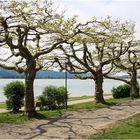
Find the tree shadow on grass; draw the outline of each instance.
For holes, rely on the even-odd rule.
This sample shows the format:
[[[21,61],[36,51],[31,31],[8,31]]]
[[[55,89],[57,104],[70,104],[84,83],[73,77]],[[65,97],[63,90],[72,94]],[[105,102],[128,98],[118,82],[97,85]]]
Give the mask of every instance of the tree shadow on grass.
[[[105,105],[110,106],[116,105],[118,103],[112,102],[105,102]]]
[[[47,115],[42,114],[37,112],[32,118],[39,119],[40,120],[48,118],[45,116]]]

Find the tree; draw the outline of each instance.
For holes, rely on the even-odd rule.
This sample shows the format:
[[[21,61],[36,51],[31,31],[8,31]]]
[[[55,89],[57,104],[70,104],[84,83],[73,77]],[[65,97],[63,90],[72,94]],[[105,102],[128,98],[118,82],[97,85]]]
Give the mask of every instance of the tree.
[[[49,67],[50,63],[46,61],[50,56],[50,52],[57,47],[60,43],[64,43],[66,38],[68,38],[67,34],[64,36],[66,26],[70,20],[64,20],[64,13],[59,14],[55,12],[52,8],[52,3],[44,0],[40,1],[31,1],[13,0],[11,1],[0,1],[0,48],[1,46],[0,55],[0,67],[2,67],[10,70],[14,70],[20,73],[24,72],[25,76],[25,107],[24,111],[26,115],[34,115],[35,111],[34,102],[34,92],[33,88],[35,76],[37,71],[43,68],[44,65]]]
[[[55,57],[55,61],[60,65],[61,69],[65,69],[71,73],[75,74],[75,75],[81,79],[93,79],[95,82],[95,99],[97,103],[105,103],[105,101],[103,97],[103,77],[109,73],[113,68],[112,61],[116,60],[121,57],[120,56],[125,54],[128,50],[130,46],[130,43],[132,39],[134,31],[134,26],[132,22],[127,22],[114,21],[109,17],[105,18],[107,19],[101,19],[103,20],[99,21],[95,19],[84,24],[79,24],[76,26],[76,30],[78,30],[78,34],[71,40],[65,44],[63,43],[60,49],[62,53],[59,57]],[[67,61],[67,67],[65,67],[64,60]]]
[[[115,77],[111,75],[106,75],[107,78],[116,80],[120,80],[130,85],[130,96],[133,97],[139,97],[139,89],[137,79],[137,70],[139,70],[140,68],[140,60],[139,55],[140,57],[140,51],[139,46],[140,42],[138,41],[133,41],[130,46],[131,46],[127,52],[122,56],[118,59],[114,61],[113,62],[114,66],[114,70],[112,71],[116,72],[123,71],[128,73],[130,77],[130,80],[128,80],[121,78]]]

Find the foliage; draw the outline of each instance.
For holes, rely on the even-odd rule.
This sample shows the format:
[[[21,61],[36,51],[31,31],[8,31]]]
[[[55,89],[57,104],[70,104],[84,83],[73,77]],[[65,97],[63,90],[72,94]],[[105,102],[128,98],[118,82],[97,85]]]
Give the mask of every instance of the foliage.
[[[76,75],[78,78],[83,79],[93,79],[95,82],[96,86],[95,90],[96,102],[99,102],[104,103],[103,96],[103,79],[106,75],[111,73],[113,66],[112,62],[118,59],[127,52],[130,46],[130,43],[127,43],[133,39],[134,31],[134,24],[131,22],[126,21],[122,22],[118,20],[116,21],[112,20],[109,16],[107,18],[99,20],[98,21],[95,17],[94,19],[83,24],[81,24],[81,23],[77,25],[78,34],[75,35],[72,39],[68,41],[67,45],[61,45],[59,48],[62,54],[61,56],[55,56],[55,60],[59,65],[62,70],[64,69],[71,73]],[[64,62],[64,57],[66,61],[67,59],[67,68],[65,63]]]
[[[53,65],[53,61],[51,65],[50,59],[53,60],[51,57],[53,56],[52,51],[57,48],[58,45],[65,42],[74,36],[74,33],[68,32],[71,28],[73,31],[73,26],[76,21],[76,17],[66,20],[65,21],[64,12],[55,12],[58,11],[54,7],[52,2],[48,0],[40,0],[42,1],[36,0],[27,1],[19,0],[11,0],[9,1],[5,0],[0,2],[0,47],[1,45],[4,51],[0,51],[0,67],[10,70],[16,71],[20,73],[24,73],[26,79],[25,82],[26,86],[25,99],[25,107],[26,109],[24,114],[31,115],[35,113],[33,87],[33,82],[36,76],[36,72],[43,68],[48,69]],[[29,102],[30,99],[30,104]]]
[[[139,40],[135,40],[131,41],[129,50],[123,55],[121,56],[117,59],[113,61],[114,67],[112,71],[114,73],[120,72],[124,72],[128,74],[129,74],[129,78],[119,77],[110,76],[110,72],[108,76],[105,76],[105,77],[110,79],[119,80],[131,85],[131,92],[130,96],[134,98],[140,97],[139,96],[139,87],[137,85],[137,76],[138,78],[137,72],[140,68],[139,66],[140,60],[139,58],[140,54],[139,46],[140,42]],[[134,49],[131,49],[132,48]]]
[[[114,98],[121,98],[130,97],[130,86],[126,84],[122,85],[121,85],[117,87],[112,89],[112,94]]]
[[[41,108],[39,109],[53,109],[64,108],[67,94],[66,95],[66,91],[64,87],[63,87],[48,86],[44,88],[43,94],[37,97],[37,101],[36,106],[39,107]]]
[[[11,110],[12,108],[12,111],[17,112],[18,112],[21,107],[23,106],[24,90],[24,86],[23,82],[18,81],[14,81],[9,83],[4,87],[4,94],[7,98],[6,105],[7,105],[7,109]]]

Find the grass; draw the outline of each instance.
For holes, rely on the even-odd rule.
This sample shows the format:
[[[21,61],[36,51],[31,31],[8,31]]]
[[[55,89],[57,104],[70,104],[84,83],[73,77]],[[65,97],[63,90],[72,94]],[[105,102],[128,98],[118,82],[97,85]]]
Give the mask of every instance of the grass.
[[[137,115],[136,115],[125,120],[118,124],[116,124],[109,128],[104,130],[104,132],[101,132],[97,134],[90,137],[89,139],[100,139],[98,140],[105,139],[115,139],[113,138],[118,139],[139,139],[140,137],[140,114],[139,114]]]
[[[67,100],[70,101],[74,101],[78,100],[89,99],[94,98],[94,96],[81,96],[79,97],[71,97]],[[6,108],[6,106],[5,102],[0,102],[0,109],[2,109]],[[106,94],[103,96],[108,96],[112,94]]]
[[[71,97],[67,100],[70,101],[74,101],[78,100],[89,99],[94,98],[94,96],[81,96],[79,97]],[[103,96],[109,96],[113,94],[111,94],[106,94]]]
[[[74,101],[78,100],[87,99],[94,98],[94,96],[81,96],[79,97],[71,97],[67,100],[70,101]]]
[[[0,123],[15,123],[13,124],[18,123],[23,123],[31,120],[32,119],[22,115],[24,113],[21,112],[17,113],[7,112],[5,113],[0,113]]]
[[[107,102],[111,103],[111,102],[115,103],[125,101],[131,100],[133,98],[130,97],[126,97],[128,98],[120,98],[116,99],[112,98],[110,99],[106,99]]]
[[[117,102],[126,101],[131,99],[129,98],[124,98],[122,99],[107,99],[108,104],[104,105],[106,104],[97,104],[93,102],[80,103],[78,104],[68,106],[68,107],[67,111],[66,109],[54,110],[38,111],[37,115],[33,118],[29,118],[22,115],[23,113],[24,112],[16,113],[9,113],[11,112],[4,113],[0,113],[0,123],[22,123],[30,121],[33,121],[35,119],[40,119],[51,116],[60,116],[66,112],[68,111],[72,111],[81,109],[85,109],[102,108],[109,106],[107,105],[112,105]]]
[[[96,108],[100,108],[107,107],[107,105],[102,104],[98,103],[100,104],[96,104],[92,102],[88,102],[86,103],[81,103],[69,106],[67,110],[66,109],[54,110],[40,111],[37,113],[43,114],[45,116],[60,116],[64,114],[65,112],[78,110],[81,109],[89,109],[93,108],[91,109]]]
[[[113,105],[118,102],[127,101],[131,99],[132,98],[123,98],[119,99],[108,99],[106,100],[108,104],[104,104],[98,103],[99,104],[92,102],[88,102],[76,104],[68,106],[68,107],[67,111],[66,109],[54,110],[39,111],[37,112],[44,115],[45,116],[59,116],[63,114],[68,111],[73,111],[81,109],[92,109],[96,108],[94,109],[100,108],[104,108],[108,106]]]
[[[0,102],[0,109],[6,108],[6,104],[4,102]]]

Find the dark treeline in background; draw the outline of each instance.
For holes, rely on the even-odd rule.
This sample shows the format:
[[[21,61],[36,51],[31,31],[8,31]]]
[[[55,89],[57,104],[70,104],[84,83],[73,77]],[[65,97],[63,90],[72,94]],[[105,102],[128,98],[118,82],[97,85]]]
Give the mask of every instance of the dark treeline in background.
[[[41,70],[37,72],[36,78],[39,79],[46,79],[44,78],[49,79],[64,79],[65,77],[65,72],[53,71],[45,71]],[[8,70],[1,68],[0,69],[0,78],[16,78],[16,79],[20,78],[24,78],[24,73],[20,73],[22,74],[16,72],[12,70]],[[78,78],[74,76],[74,75],[67,72],[67,78],[70,79],[75,79]],[[123,75],[121,76],[117,76],[115,77],[120,77],[126,79],[130,78],[129,75]],[[136,76],[139,78],[140,78],[140,75]]]

